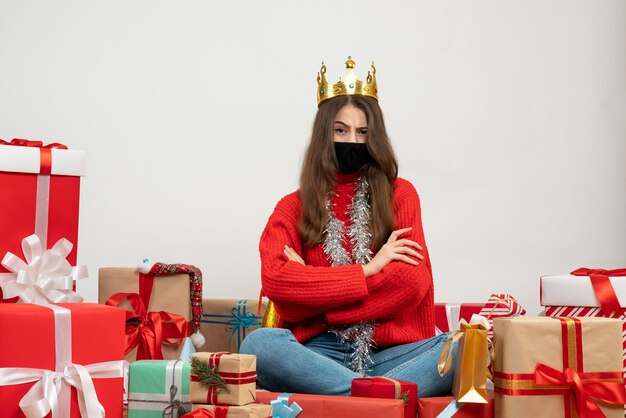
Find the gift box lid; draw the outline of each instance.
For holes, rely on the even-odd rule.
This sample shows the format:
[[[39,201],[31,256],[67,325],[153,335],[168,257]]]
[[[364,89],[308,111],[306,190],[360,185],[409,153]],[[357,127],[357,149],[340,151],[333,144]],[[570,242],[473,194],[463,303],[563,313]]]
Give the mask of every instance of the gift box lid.
[[[566,306],[589,307],[599,307],[600,305],[589,276],[577,276],[569,274],[562,274],[560,275],[554,275],[544,276],[540,278],[540,302],[542,306]],[[609,280],[619,301],[621,307],[626,307],[626,277],[620,276],[618,277],[609,277]]]
[[[37,147],[8,145],[0,145],[0,171],[8,172],[31,173],[35,174],[40,173],[41,167],[41,148]],[[57,175],[86,176],[86,169],[85,152],[77,150],[57,149],[54,148],[49,150],[51,154],[51,169],[50,174]]]

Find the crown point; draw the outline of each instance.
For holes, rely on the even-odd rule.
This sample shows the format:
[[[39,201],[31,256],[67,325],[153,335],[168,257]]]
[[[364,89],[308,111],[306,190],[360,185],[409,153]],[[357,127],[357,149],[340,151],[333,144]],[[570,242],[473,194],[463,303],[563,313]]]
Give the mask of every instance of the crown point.
[[[346,62],[345,63],[347,69],[354,69],[355,67],[355,63],[351,56],[348,56],[348,58]]]

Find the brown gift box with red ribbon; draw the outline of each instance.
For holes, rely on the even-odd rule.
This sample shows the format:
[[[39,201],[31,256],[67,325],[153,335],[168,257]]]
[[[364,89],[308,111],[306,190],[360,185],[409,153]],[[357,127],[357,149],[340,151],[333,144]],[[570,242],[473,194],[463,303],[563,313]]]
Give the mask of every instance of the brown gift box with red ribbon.
[[[192,413],[184,415],[190,418],[204,418],[208,417],[215,418],[272,418],[272,408],[270,405],[256,404],[251,404],[240,406],[225,406],[205,404],[194,404],[192,407]],[[211,412],[212,416],[203,412],[205,411]]]
[[[189,333],[188,323],[192,318],[192,314],[190,298],[190,280],[188,274],[179,274],[159,276],[152,276],[141,274],[134,268],[100,268],[99,273],[99,303],[103,304],[116,294],[136,294],[140,296],[116,296],[113,304],[128,310],[127,321],[127,349],[130,343],[134,348],[125,355],[128,361],[144,359],[162,359],[169,360],[178,359],[183,346],[182,341]],[[180,325],[181,318],[185,323],[184,334],[181,339]]]
[[[209,404],[232,405],[239,406],[256,402],[256,356],[223,352],[216,353],[198,352],[192,355],[192,362],[189,401],[195,404]],[[206,383],[205,378],[210,378],[211,383]],[[203,367],[198,367],[195,363],[199,363]]]
[[[383,377],[369,377],[367,378],[356,378],[352,380],[351,391],[351,396],[361,397],[401,399],[405,402],[404,415],[405,418],[415,418],[417,411],[417,403],[418,389],[417,384],[410,382]]]
[[[22,254],[22,239],[33,234],[38,234],[44,250],[52,247],[59,239],[64,238],[72,243],[73,247],[67,258],[73,267],[77,263],[80,189],[80,178],[85,175],[85,155],[84,151],[68,150],[64,144],[54,143],[45,145],[40,141],[17,139],[6,141],[0,139],[0,225],[0,261],[8,251],[14,254]],[[4,267],[0,265],[0,282],[11,278],[11,273]],[[0,289],[0,300],[3,295]]]
[[[593,417],[622,418],[624,413],[623,407],[626,399],[622,370],[621,321],[602,318],[576,318],[520,317],[516,318],[495,318],[494,323],[494,342],[496,355],[494,361],[495,417],[509,418],[524,417]]]

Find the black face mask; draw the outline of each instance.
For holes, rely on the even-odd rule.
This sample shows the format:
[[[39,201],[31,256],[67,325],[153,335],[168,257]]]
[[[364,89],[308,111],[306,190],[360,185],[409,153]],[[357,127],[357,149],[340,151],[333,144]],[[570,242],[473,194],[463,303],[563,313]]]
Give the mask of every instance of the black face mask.
[[[339,171],[344,174],[352,174],[357,172],[363,168],[367,163],[371,162],[372,159],[366,144],[362,143],[344,142],[335,142],[335,151],[339,166]]]

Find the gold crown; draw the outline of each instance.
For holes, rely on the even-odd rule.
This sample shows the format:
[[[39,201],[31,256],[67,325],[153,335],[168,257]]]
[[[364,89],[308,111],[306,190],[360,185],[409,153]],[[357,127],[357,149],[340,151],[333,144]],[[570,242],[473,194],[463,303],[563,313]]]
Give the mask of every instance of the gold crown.
[[[349,95],[364,95],[378,100],[377,92],[376,71],[373,61],[365,82],[357,79],[354,74],[355,62],[350,55],[345,63],[347,71],[345,80],[341,79],[330,88],[325,77],[326,67],[323,61],[317,77],[318,86],[317,93],[318,106],[325,101],[336,96]]]

